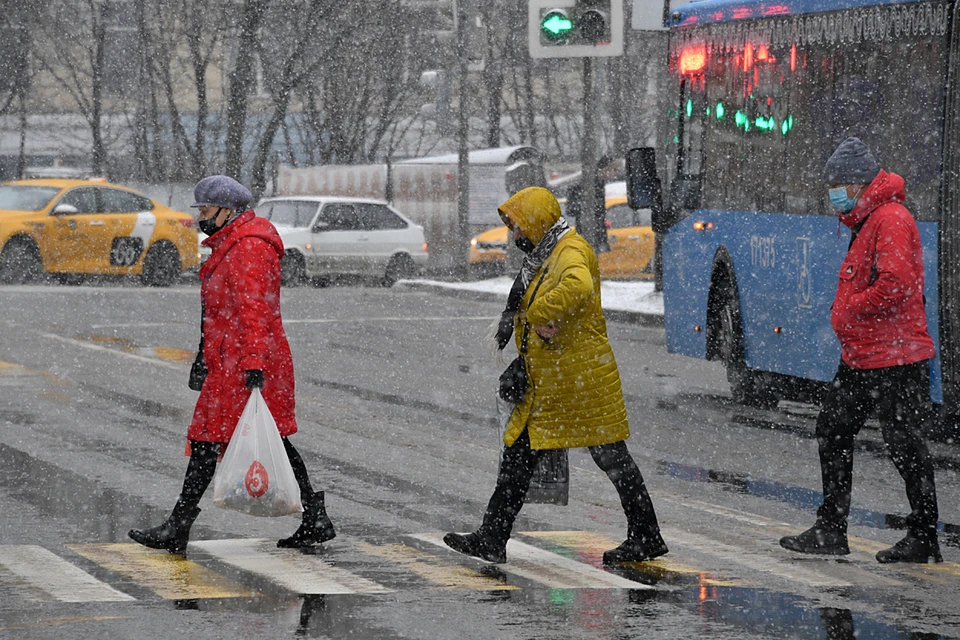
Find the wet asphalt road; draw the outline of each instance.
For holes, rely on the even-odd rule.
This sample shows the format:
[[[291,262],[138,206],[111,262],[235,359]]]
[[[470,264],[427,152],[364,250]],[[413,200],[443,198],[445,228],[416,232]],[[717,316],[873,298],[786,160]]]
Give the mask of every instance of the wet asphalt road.
[[[357,286],[286,290],[282,308],[297,368],[299,433],[294,438],[318,488],[324,489],[339,536],[313,554],[273,551],[274,541],[296,529],[297,518],[259,519],[217,509],[207,495],[186,559],[127,545],[127,529],[159,523],[175,501],[185,468],[184,437],[196,396],[185,384],[198,336],[199,292],[189,283],[166,291],[107,285],[72,287],[34,286],[0,290],[0,638],[454,638],[960,638],[960,481],[960,447],[934,442],[945,564],[933,566],[880,566],[872,554],[899,539],[907,506],[902,484],[873,428],[861,434],[856,455],[850,556],[839,559],[797,556],[778,547],[777,538],[812,524],[820,486],[813,427],[815,407],[784,403],[774,412],[731,405],[721,367],[665,354],[662,328],[610,323],[610,334],[623,378],[633,434],[628,444],[647,480],[671,552],[662,559],[608,573],[599,565],[602,551],[618,544],[626,532],[616,493],[585,451],[573,451],[569,506],[528,505],[520,516],[508,564],[496,567],[466,559],[434,543],[442,531],[475,529],[495,481],[498,446],[492,394],[500,367],[484,337],[502,305],[411,291]]]

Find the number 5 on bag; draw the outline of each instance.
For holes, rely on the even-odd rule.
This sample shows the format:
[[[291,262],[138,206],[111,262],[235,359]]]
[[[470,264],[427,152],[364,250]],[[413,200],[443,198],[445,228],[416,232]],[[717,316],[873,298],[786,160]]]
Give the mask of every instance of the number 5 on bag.
[[[259,389],[254,388],[214,476],[214,504],[218,507],[237,511],[255,516],[273,517],[302,512],[299,488],[276,425]]]

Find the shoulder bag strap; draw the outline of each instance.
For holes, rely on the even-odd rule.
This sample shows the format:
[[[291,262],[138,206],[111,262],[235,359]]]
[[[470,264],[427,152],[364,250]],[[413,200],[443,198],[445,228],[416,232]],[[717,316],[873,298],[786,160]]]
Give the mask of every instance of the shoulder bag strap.
[[[521,339],[520,352],[524,356],[527,352],[529,328],[529,324],[525,320],[524,323],[523,334]],[[531,296],[526,309],[529,309],[549,269],[548,267],[544,267],[543,272]]]

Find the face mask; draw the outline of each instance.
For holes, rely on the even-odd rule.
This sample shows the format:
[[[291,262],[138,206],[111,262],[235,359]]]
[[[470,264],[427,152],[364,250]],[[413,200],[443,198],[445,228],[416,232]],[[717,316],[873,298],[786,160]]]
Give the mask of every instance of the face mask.
[[[218,209],[217,213],[209,219],[198,220],[198,227],[205,235],[211,236],[227,224],[220,226],[217,225],[216,220],[219,216],[222,210],[223,209]]]
[[[514,240],[515,246],[523,252],[527,254],[531,253],[535,249],[536,245],[526,237],[517,236]]]
[[[857,202],[857,198],[852,198],[847,195],[846,187],[829,188],[828,192],[831,203],[836,210],[841,213],[848,213],[853,210]]]

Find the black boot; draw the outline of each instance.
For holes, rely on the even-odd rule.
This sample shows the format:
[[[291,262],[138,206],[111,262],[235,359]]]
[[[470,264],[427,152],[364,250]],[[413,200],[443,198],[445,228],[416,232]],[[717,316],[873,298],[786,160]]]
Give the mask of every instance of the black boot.
[[[640,562],[653,559],[668,553],[668,549],[658,530],[648,535],[630,535],[619,547],[603,552],[603,565],[609,565],[631,562]]]
[[[476,532],[468,534],[449,533],[444,536],[443,542],[452,549],[463,554],[482,559],[492,563],[499,564],[506,562],[506,542],[502,543],[491,536],[485,535],[481,529]]]
[[[325,510],[325,500],[323,491],[318,491],[304,504],[304,508],[301,525],[293,535],[277,542],[277,548],[303,548],[334,539],[336,535],[334,527]]]
[[[189,505],[180,500],[176,504],[170,517],[161,525],[146,530],[133,529],[128,532],[128,536],[138,543],[153,549],[164,549],[172,553],[182,554],[186,551],[190,528],[201,511],[199,507]]]
[[[787,536],[780,539],[780,545],[786,549],[802,553],[824,555],[849,555],[849,551],[845,527],[832,526],[818,520],[814,526],[800,534],[793,536]]]
[[[922,534],[911,531],[900,541],[892,547],[879,551],[876,555],[877,561],[881,563],[897,563],[901,562],[912,563],[939,563],[943,561],[938,542],[936,532]]]

